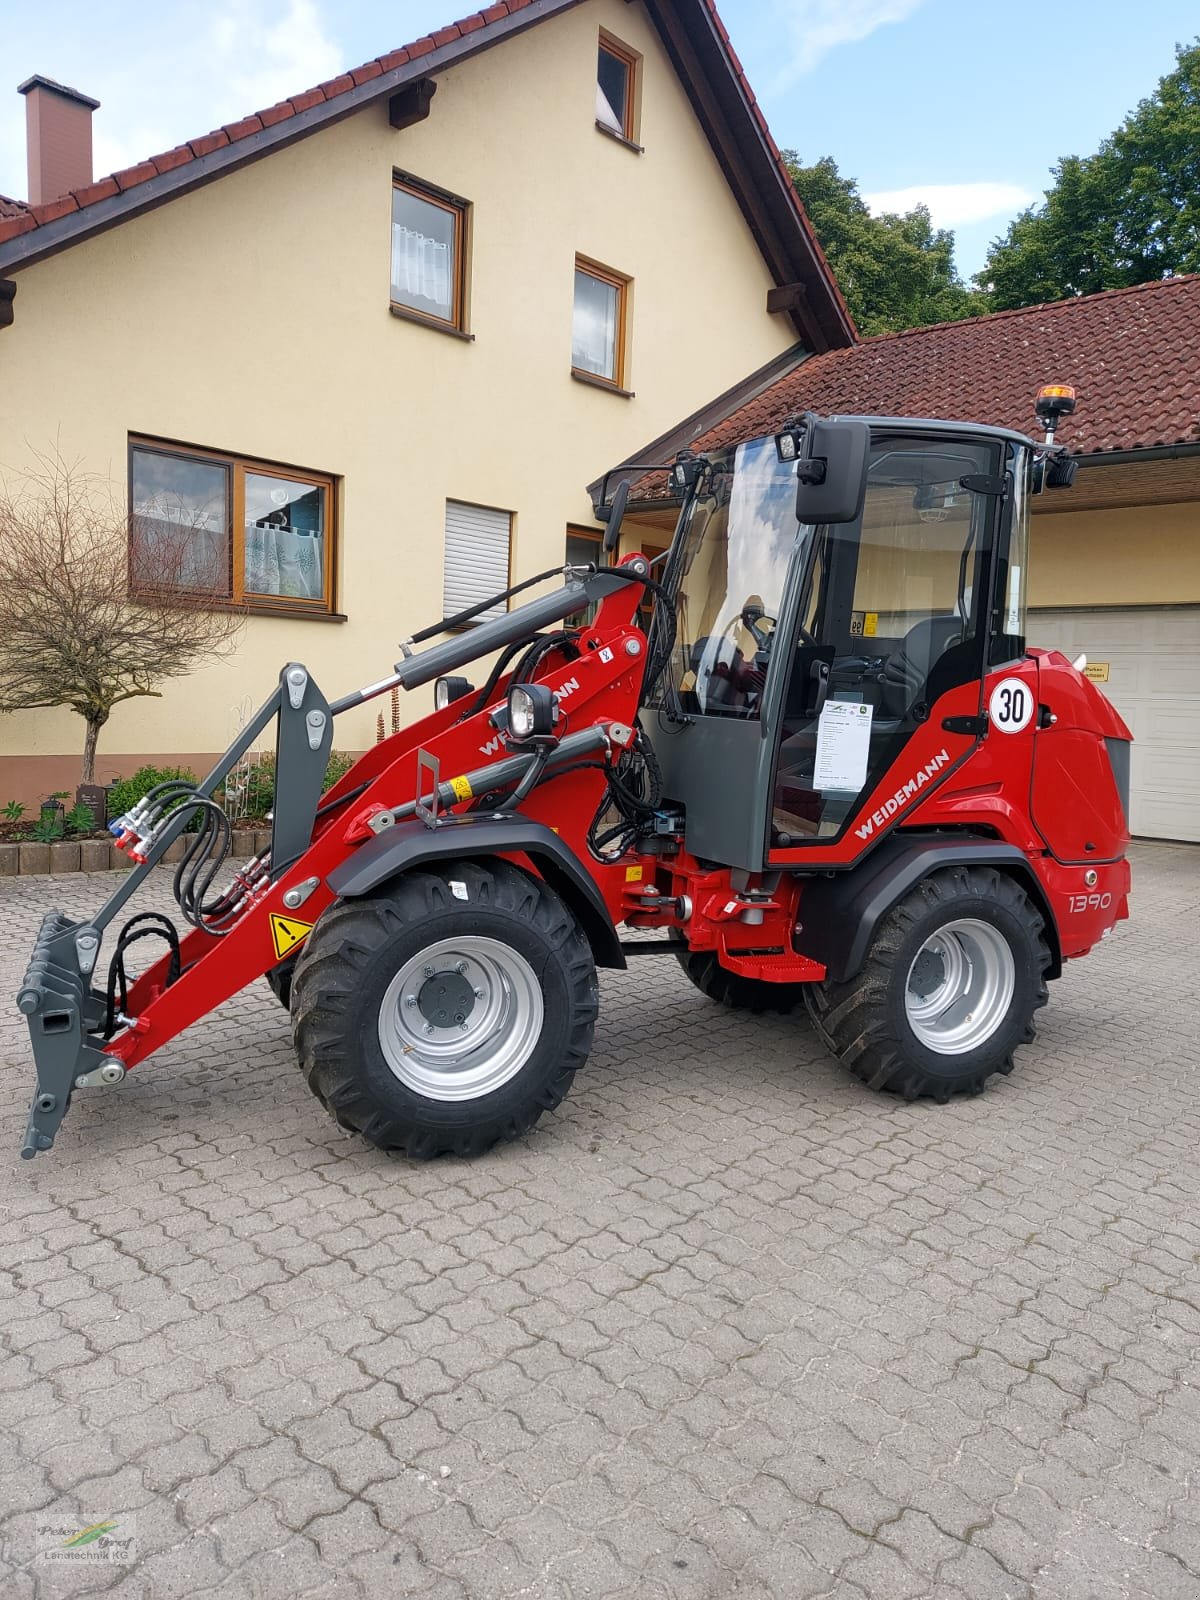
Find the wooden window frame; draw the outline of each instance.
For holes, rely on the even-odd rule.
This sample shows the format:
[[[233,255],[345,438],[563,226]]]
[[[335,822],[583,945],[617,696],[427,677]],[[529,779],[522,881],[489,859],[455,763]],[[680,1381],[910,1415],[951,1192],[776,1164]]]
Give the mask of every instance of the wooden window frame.
[[[574,263],[574,272],[580,272],[618,290],[618,308],[614,355],[615,375],[611,378],[571,364],[572,376],[582,382],[599,386],[627,397],[631,391],[626,388],[629,292],[632,279],[577,253]],[[572,304],[574,312],[574,294]]]
[[[424,182],[398,169],[392,169],[392,192],[399,190],[450,214],[454,220],[453,252],[454,256],[452,311],[450,319],[441,318],[394,299],[391,294],[391,236],[389,232],[389,308],[394,315],[416,321],[432,328],[470,338],[466,325],[466,265],[469,201]]]
[[[596,126],[602,133],[622,141],[640,152],[642,147],[636,142],[640,118],[640,71],[642,58],[629,47],[602,28],[598,36],[597,51],[603,51],[623,65],[627,73],[627,88],[622,129],[619,133],[596,117]],[[597,85],[598,81],[598,65],[597,61]]]
[[[229,554],[229,593],[222,595],[206,590],[177,590],[206,599],[212,609],[241,608],[252,614],[341,621],[346,619],[335,608],[339,543],[337,517],[337,481],[333,475],[299,467],[138,435],[128,436],[128,504],[133,517],[133,475],[135,450],[183,460],[199,460],[225,469],[230,522],[228,530]],[[245,589],[245,473],[303,482],[324,491],[323,598],[318,600],[260,594]],[[133,577],[131,552],[130,593],[138,593]]]

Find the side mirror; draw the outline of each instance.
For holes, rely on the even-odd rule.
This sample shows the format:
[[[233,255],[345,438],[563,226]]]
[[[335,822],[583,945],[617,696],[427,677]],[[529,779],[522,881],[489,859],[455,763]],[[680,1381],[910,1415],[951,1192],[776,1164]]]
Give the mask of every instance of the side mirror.
[[[818,525],[851,523],[861,516],[864,505],[869,461],[870,429],[865,421],[853,419],[813,420],[806,432],[806,454],[798,462],[797,517],[801,523]]]
[[[629,496],[630,486],[626,479],[618,485],[608,505],[597,508],[596,513],[597,519],[605,522],[606,526],[602,541],[602,548],[607,553],[611,553],[618,546],[621,524]]]

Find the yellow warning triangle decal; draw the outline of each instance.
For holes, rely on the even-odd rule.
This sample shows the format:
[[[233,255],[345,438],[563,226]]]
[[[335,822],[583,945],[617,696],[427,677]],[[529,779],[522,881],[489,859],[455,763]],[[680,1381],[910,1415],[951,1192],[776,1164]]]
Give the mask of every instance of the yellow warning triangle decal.
[[[272,913],[270,917],[270,926],[276,957],[282,959],[307,937],[314,924]]]

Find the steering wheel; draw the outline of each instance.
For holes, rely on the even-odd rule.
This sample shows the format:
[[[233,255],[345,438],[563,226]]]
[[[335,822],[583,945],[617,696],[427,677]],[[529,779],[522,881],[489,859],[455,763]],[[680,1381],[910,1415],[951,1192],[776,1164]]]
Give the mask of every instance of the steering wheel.
[[[734,635],[738,627],[744,629],[754,641],[757,650],[766,652],[771,649],[778,620],[766,613],[762,600],[756,595],[751,595],[746,600],[740,612],[731,619],[725,632]]]
[[[750,634],[759,650],[769,652],[773,646],[777,627],[777,619],[767,614],[756,598],[752,597],[737,616],[732,619],[726,631],[732,633],[739,624]],[[803,625],[797,625],[797,642],[810,647],[819,647],[819,642]]]

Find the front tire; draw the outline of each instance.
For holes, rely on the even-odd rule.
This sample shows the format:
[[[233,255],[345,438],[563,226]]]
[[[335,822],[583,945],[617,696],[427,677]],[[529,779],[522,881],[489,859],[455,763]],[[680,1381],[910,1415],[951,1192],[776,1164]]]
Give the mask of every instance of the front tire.
[[[848,980],[809,986],[806,998],[814,1024],[831,1051],[868,1087],[899,1094],[910,1101],[927,1095],[943,1103],[956,1093],[978,1093],[991,1075],[1011,1073],[1015,1048],[1035,1038],[1034,1013],[1048,1001],[1045,973],[1052,959],[1041,916],[1015,880],[992,868],[959,866],[931,875],[916,886],[882,921],[861,972]]]
[[[519,1138],[563,1099],[590,1050],[599,1000],[591,948],[571,911],[547,885],[504,861],[458,861],[435,870],[410,873],[369,898],[335,903],[319,920],[301,952],[292,981],[291,1012],[298,1060],[312,1091],[338,1122],[382,1148],[423,1160],[444,1153],[474,1155],[501,1141]]]

